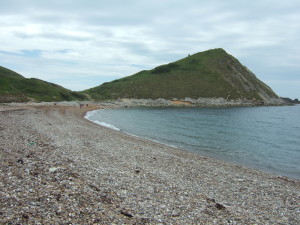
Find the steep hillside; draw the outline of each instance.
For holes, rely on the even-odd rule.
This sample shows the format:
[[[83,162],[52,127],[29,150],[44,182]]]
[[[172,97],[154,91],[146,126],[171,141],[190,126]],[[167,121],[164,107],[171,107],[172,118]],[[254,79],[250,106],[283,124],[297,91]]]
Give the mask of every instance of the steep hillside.
[[[81,99],[85,99],[85,95],[75,92],[73,92],[58,85],[33,78],[29,79],[25,78],[19,74],[6,68],[0,66],[0,102],[23,102],[28,101],[31,99],[38,101],[57,101]]]
[[[126,77],[103,84],[94,88],[89,89],[83,92],[88,94],[93,98],[99,100],[124,98],[147,99],[145,98],[156,99],[160,98],[171,99],[176,98],[181,99],[188,97],[193,99],[197,99],[201,97],[206,98],[215,98],[222,97],[228,100],[237,99],[249,99],[263,102],[267,102],[271,99],[279,97],[268,86],[256,78],[256,76],[232,56],[228,54],[222,49],[214,49],[192,55],[175,62],[159,66],[151,70],[145,70],[131,76]]]

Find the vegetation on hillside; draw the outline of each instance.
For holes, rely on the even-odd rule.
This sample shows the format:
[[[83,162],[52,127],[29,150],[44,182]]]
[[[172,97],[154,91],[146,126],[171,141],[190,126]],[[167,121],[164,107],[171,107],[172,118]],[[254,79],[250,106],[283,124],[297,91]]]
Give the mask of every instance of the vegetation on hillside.
[[[195,54],[182,59],[175,62],[159,66],[151,70],[144,70],[133,75],[105,83],[99,86],[80,92],[73,92],[58,85],[33,78],[28,79],[10,70],[0,66],[0,102],[8,102],[17,101],[22,102],[31,100],[40,101],[55,101],[86,100],[88,95],[89,99],[99,100],[112,100],[122,98],[149,99],[156,99],[160,98],[171,99],[182,99],[186,97],[197,99],[200,97],[212,98],[222,97],[226,99],[254,99],[259,101],[265,98],[277,98],[277,95],[265,84],[256,78],[254,74],[245,67],[236,59],[227,53],[222,49],[215,49]]]
[[[58,85],[33,78],[28,79],[15,72],[8,69],[0,66],[0,102],[24,102],[28,101],[32,99],[36,101],[58,101],[82,100],[86,98],[86,96],[80,93],[71,91],[62,87]]]
[[[228,54],[222,49],[214,49],[192,55],[175,62],[159,66],[151,70],[145,70],[130,76],[115,80],[87,90],[83,91],[94,99],[100,100],[124,98],[134,98],[138,99],[147,98],[155,99],[162,98],[168,99],[177,98],[181,99],[187,97],[195,99],[202,97],[223,97],[227,99],[235,99],[240,98],[261,100],[261,96],[257,92],[262,92],[271,97],[277,97],[275,93],[266,85],[255,77],[247,68],[240,64],[238,60]]]

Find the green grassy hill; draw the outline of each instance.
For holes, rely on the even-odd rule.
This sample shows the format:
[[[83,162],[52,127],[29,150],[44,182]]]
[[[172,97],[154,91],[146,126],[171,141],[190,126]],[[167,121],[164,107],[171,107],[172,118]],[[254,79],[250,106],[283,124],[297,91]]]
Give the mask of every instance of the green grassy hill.
[[[85,99],[85,95],[77,92],[73,92],[58,85],[33,78],[28,79],[17,73],[6,68],[0,66],[0,102],[24,102],[28,101],[32,99],[36,101],[61,101],[65,100],[67,101],[76,99],[81,100]]]
[[[147,98],[154,99],[163,98],[168,99],[177,98],[181,99],[187,97],[195,99],[202,97],[223,97],[226,99],[236,99],[240,98],[262,100],[266,98],[277,98],[277,95],[265,84],[256,78],[254,74],[245,67],[236,59],[227,53],[222,49],[214,49],[195,54],[182,59],[178,61],[157,67],[151,70],[145,70],[133,75],[109,82],[93,88],[84,91],[82,92],[88,94],[94,99],[99,100],[125,98],[130,98],[143,99]]]

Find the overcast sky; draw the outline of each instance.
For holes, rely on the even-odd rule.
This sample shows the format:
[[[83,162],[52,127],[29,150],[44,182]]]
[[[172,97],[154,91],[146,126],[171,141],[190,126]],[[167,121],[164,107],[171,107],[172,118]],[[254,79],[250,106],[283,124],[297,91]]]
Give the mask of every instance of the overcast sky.
[[[214,48],[222,48],[235,57],[244,65],[248,67],[260,79],[269,85],[278,95],[300,99],[300,0],[253,0],[249,1],[233,0],[153,0],[149,1],[137,0],[7,0],[0,0],[0,65],[16,71],[26,77],[34,77],[58,84],[72,90],[84,90],[121,77],[131,75],[141,70],[154,68],[159,65],[174,61],[195,53]]]

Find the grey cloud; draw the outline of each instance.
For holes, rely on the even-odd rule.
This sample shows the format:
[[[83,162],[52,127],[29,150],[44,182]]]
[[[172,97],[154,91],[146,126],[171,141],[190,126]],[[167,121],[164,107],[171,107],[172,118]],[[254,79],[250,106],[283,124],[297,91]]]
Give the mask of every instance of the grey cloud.
[[[16,37],[19,37],[25,39],[42,38],[50,39],[55,40],[66,40],[82,42],[84,41],[88,41],[91,39],[86,37],[81,37],[74,35],[63,34],[58,32],[56,34],[53,30],[53,32],[47,32],[35,34],[28,34],[20,32],[16,32],[14,33]]]
[[[45,58],[39,61],[39,65],[50,63],[61,67],[52,73],[71,74],[67,70],[67,62],[75,63],[77,70],[82,71],[87,67],[101,72],[99,76],[128,75],[140,68],[146,68],[173,61],[194,53],[212,48],[221,47],[238,58],[262,79],[269,80],[292,79],[297,80],[300,72],[298,54],[299,50],[300,26],[300,2],[296,0],[275,1],[265,0],[242,1],[238,0],[225,1],[221,0],[204,1],[192,0],[183,1],[175,0],[155,0],[151,1],[129,0],[125,1],[115,0],[91,0],[87,1],[75,0],[55,1],[51,0],[2,0],[0,4],[0,31],[2,35],[0,39],[0,51],[17,52],[26,49],[38,49],[48,53],[59,54],[60,59]],[[15,60],[20,63],[26,62],[32,65],[39,60]],[[64,49],[80,53],[78,57],[71,57],[69,52]],[[39,26],[36,31],[31,25]],[[15,44],[8,46],[12,39]],[[23,67],[29,66],[24,63]]]

